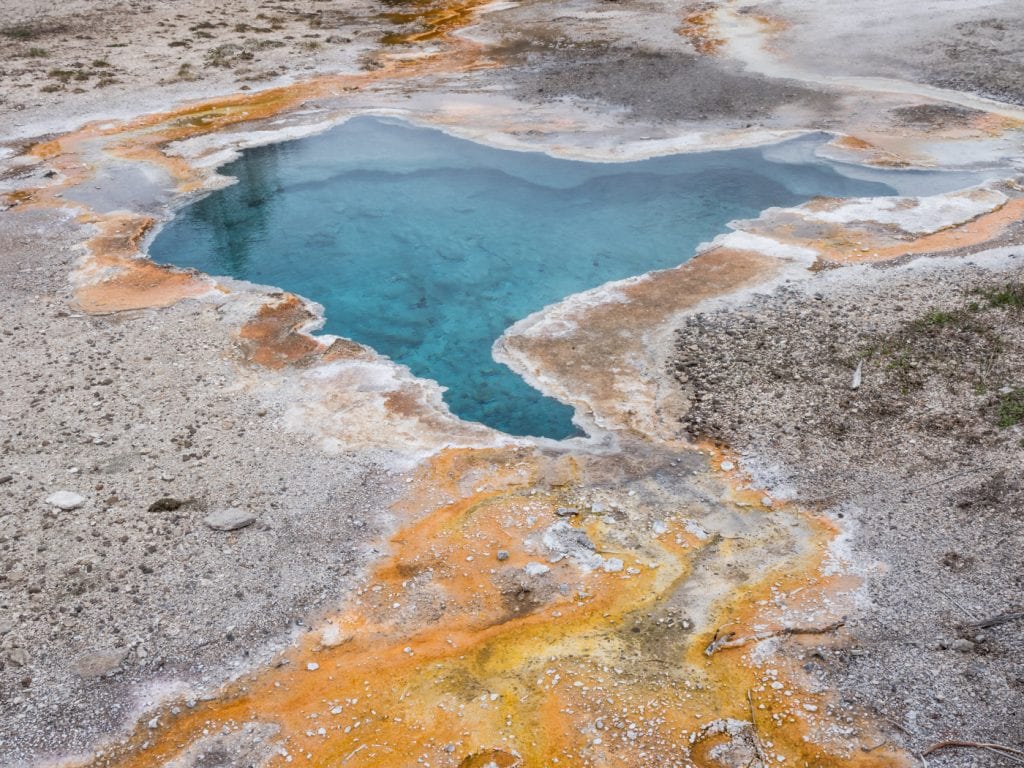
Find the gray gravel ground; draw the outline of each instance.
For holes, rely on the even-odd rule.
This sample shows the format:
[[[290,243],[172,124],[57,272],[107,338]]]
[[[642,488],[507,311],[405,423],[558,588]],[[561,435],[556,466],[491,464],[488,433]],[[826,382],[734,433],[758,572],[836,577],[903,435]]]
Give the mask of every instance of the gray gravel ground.
[[[841,693],[891,722],[894,739],[917,749],[947,738],[1020,745],[1024,740],[1024,614],[984,629],[984,620],[1024,610],[1024,396],[1024,258],[1014,258],[1009,267],[994,272],[975,266],[952,269],[869,268],[847,279],[827,270],[805,285],[790,285],[739,310],[693,317],[679,331],[671,369],[693,405],[680,424],[687,433],[719,439],[744,454],[760,481],[791,489],[800,503],[824,510],[852,532],[852,553],[865,570],[869,605],[848,620],[857,644],[853,649],[807,660]],[[933,766],[998,766],[1012,762],[975,750],[937,753],[927,761]],[[853,371],[863,360],[861,388],[852,390]],[[1000,294],[1010,284],[1017,293]]]
[[[140,685],[214,682],[265,656],[305,625],[318,611],[338,605],[389,526],[393,481],[377,457],[365,455],[328,456],[281,429],[282,407],[224,387],[235,381],[240,356],[216,308],[189,301],[171,309],[90,318],[73,310],[67,280],[80,227],[54,227],[48,213],[0,213],[0,273],[4,274],[4,307],[0,338],[0,415],[0,766],[26,765],[31,757],[83,748],[127,719]],[[215,531],[202,523],[207,514],[233,508],[256,516],[254,525],[232,532]],[[81,508],[64,511],[45,502],[48,496],[63,489],[85,497]]]
[[[639,50],[596,43],[578,45],[570,44],[547,48],[523,56],[526,66],[511,73],[518,86],[518,94],[525,99],[545,101],[569,96],[629,109],[632,116],[651,121],[719,121],[725,128],[742,128],[770,122],[780,109],[796,109],[817,115],[827,115],[834,107],[835,97],[828,92],[807,88],[788,80],[770,79],[745,73],[737,66],[684,51],[659,51]]]
[[[844,0],[769,0],[756,6],[753,12],[766,14],[786,23],[774,46],[807,72],[819,76],[877,76],[890,77],[980,94],[1016,104],[1024,104],[1024,30],[1021,5],[1017,0],[917,0],[897,6],[889,0],[861,0],[855,4]]]

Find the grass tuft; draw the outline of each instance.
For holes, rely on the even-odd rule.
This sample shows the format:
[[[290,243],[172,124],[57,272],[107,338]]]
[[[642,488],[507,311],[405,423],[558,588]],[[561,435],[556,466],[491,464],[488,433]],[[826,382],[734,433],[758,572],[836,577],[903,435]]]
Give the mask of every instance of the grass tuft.
[[[1000,395],[997,416],[997,423],[999,427],[1006,428],[1018,425],[1024,422],[1024,388],[1017,388],[1010,392]]]
[[[1008,283],[1007,285],[993,290],[982,292],[983,297],[988,300],[990,307],[997,308],[1005,308],[1021,310],[1024,309],[1024,283]]]
[[[14,26],[6,27],[0,30],[0,34],[11,39],[25,41],[33,39],[37,36],[37,32],[34,27],[27,25],[16,25]]]

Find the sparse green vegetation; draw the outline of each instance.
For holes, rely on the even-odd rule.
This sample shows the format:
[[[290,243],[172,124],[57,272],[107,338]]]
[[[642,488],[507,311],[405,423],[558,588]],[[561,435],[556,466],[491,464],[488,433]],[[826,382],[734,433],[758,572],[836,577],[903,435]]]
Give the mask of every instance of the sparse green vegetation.
[[[191,82],[200,79],[190,63],[182,63],[177,70],[176,80],[183,82]]]
[[[28,25],[15,25],[17,26],[5,27],[0,31],[4,36],[16,40],[31,40],[36,36],[36,32],[34,28]]]
[[[267,39],[261,40],[249,39],[245,41],[245,49],[256,50],[263,50],[284,47],[285,43],[277,40]]]
[[[112,66],[109,62],[104,59],[97,59],[92,62],[92,67],[97,68],[108,68]]]
[[[923,317],[922,322],[927,325],[942,326],[951,325],[957,321],[960,313],[954,312],[949,312],[941,310],[931,310]]]
[[[211,49],[206,56],[206,63],[211,66],[229,68],[242,61],[251,61],[255,58],[255,54],[247,46],[245,47],[234,44],[225,44]]]
[[[998,308],[1006,308],[1020,310],[1024,310],[1024,283],[1010,283],[1005,286],[993,290],[982,292],[982,296],[989,301],[989,307]]]
[[[1021,322],[1021,313],[1024,309],[1024,283],[1017,281],[990,288],[976,290],[959,305],[932,308],[864,350],[863,358],[875,360],[887,372],[889,383],[904,395],[923,388],[937,376],[951,381],[950,386],[963,386],[983,401],[986,420],[1002,428],[1024,425],[1024,386],[1004,387],[1007,380],[1014,381],[1016,377],[1008,354],[1013,355],[1014,346],[1006,342],[1006,334]]]
[[[1024,422],[1024,388],[1017,388],[1009,392],[1000,395],[997,416],[997,425],[1004,428],[1015,426]]]
[[[909,358],[906,354],[899,354],[890,361],[887,367],[891,370],[904,375],[909,374],[913,367]]]
[[[908,327],[908,331],[916,333],[934,333],[947,329],[959,331],[979,332],[981,328],[974,318],[969,306],[959,309],[944,309],[934,308],[928,311],[921,317],[911,323]]]
[[[66,25],[59,23],[37,23],[35,24],[16,24],[0,28],[0,36],[6,37],[13,40],[25,41],[32,40],[45,35],[60,33],[66,31]]]
[[[283,28],[284,24],[284,18],[277,16],[268,16],[263,13],[258,13],[255,18],[263,20],[270,23],[273,30],[279,30]]]
[[[26,56],[33,58],[44,58],[49,56],[49,53],[46,49],[37,47],[33,47],[28,50]]]
[[[55,79],[63,83],[68,83],[76,74],[76,70],[55,68],[47,71],[47,76],[53,79]]]
[[[986,314],[995,307],[1014,306],[1017,299],[1024,301],[1024,292],[1009,286],[1004,289],[976,292],[983,299],[966,302],[959,306],[932,308],[864,351],[864,358],[877,360],[890,374],[893,383],[903,395],[921,389],[936,372],[956,362],[966,384],[978,395],[990,391],[999,379],[999,363],[1005,346],[995,322],[998,317]]]
[[[274,31],[274,29],[270,27],[260,27],[254,26],[244,23],[239,23],[234,26],[234,31],[241,34],[249,32],[264,34],[270,33]]]

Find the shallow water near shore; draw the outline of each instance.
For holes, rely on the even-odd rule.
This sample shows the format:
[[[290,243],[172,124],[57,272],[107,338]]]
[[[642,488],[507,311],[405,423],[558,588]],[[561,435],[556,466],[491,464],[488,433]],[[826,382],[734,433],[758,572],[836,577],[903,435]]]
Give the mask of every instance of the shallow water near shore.
[[[325,331],[361,342],[448,388],[444,398],[455,415],[513,434],[561,439],[578,433],[569,406],[541,394],[490,355],[493,342],[513,323],[555,301],[607,282],[683,263],[701,243],[724,231],[729,220],[754,217],[767,207],[796,205],[816,196],[881,196],[895,193],[888,184],[850,178],[825,162],[788,162],[779,158],[808,156],[807,151],[779,152],[779,147],[669,156],[620,164],[572,161],[541,154],[496,149],[392,119],[359,116],[319,136],[252,149],[221,170],[239,181],[186,207],[157,235],[148,252],[155,261],[280,287],[323,304],[326,316]],[[798,149],[821,139],[799,139]]]

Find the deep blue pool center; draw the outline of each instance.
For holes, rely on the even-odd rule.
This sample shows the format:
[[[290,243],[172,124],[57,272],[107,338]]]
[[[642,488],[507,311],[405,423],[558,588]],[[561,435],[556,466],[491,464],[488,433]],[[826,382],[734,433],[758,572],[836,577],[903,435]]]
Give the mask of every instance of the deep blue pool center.
[[[792,151],[752,149],[669,156],[627,163],[578,162],[535,153],[499,150],[392,119],[359,116],[319,136],[251,149],[221,170],[239,181],[188,205],[157,235],[149,250],[153,260],[282,288],[320,302],[326,310],[326,332],[356,339],[448,388],[444,398],[455,415],[513,434],[561,439],[576,433],[571,408],[536,391],[491,355],[492,344],[508,326],[546,305],[605,282],[677,265],[691,257],[697,245],[724,231],[729,220],[753,217],[767,207],[794,205],[816,196],[892,195],[894,189],[876,181],[851,178],[823,161],[808,162],[807,139]]]

